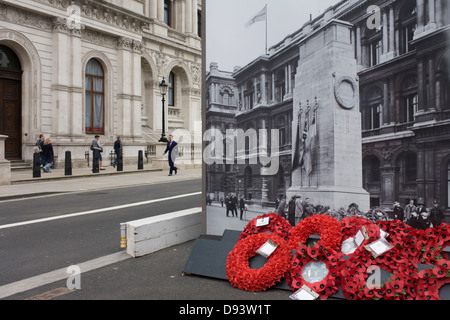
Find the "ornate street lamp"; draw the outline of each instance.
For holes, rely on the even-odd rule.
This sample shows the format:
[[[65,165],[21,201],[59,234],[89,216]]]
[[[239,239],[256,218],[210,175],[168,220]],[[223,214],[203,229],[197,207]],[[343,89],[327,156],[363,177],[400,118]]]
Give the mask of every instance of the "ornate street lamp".
[[[163,79],[159,86],[160,87],[160,91],[162,98],[162,132],[161,137],[159,140],[159,142],[166,142],[168,141],[165,135],[165,110],[164,106],[165,100],[165,96],[167,92],[168,88],[168,84],[166,84],[164,77]]]

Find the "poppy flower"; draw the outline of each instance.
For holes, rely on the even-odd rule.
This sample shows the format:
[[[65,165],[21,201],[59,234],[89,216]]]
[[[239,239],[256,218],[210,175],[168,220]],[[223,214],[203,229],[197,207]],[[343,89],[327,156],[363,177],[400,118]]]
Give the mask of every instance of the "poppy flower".
[[[433,267],[432,272],[436,278],[443,278],[447,276],[447,271],[443,269],[438,266],[434,268]]]

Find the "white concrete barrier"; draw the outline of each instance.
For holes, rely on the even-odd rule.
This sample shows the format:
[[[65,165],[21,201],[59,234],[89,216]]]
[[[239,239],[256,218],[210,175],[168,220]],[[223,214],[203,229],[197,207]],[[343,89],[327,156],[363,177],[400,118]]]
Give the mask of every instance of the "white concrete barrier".
[[[194,208],[170,213],[147,218],[126,222],[127,246],[126,252],[133,257],[143,256],[162,249],[178,244],[198,238],[202,231],[202,208]]]

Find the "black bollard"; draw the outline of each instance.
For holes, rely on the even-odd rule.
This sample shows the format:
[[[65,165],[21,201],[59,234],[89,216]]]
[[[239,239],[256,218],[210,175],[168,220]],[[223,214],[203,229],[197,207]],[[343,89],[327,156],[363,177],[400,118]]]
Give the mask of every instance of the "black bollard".
[[[138,155],[138,170],[142,170],[143,168],[143,151],[141,150],[139,150]]]
[[[65,154],[65,175],[72,175],[72,168],[71,157],[71,153],[70,151],[66,151]]]
[[[123,154],[122,149],[120,149],[117,155],[117,171],[123,171]]]
[[[41,177],[40,164],[40,153],[36,152],[35,152],[33,156],[33,178],[39,178]]]
[[[95,173],[99,173],[99,153],[100,153],[98,149],[94,149],[93,152],[93,167],[92,172]]]

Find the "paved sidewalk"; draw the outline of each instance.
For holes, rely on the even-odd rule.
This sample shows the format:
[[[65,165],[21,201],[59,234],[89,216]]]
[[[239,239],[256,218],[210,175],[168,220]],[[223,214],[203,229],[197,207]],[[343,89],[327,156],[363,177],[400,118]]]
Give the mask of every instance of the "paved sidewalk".
[[[11,185],[0,186],[0,200],[4,200],[21,197],[35,196],[56,193],[70,192],[119,187],[124,187],[124,186],[187,180],[201,178],[201,168],[185,169],[179,169],[177,175],[168,176],[168,171],[157,168],[152,168],[151,165],[144,165],[144,169],[138,171],[136,166],[124,166],[123,171],[119,172],[111,166],[106,166],[106,170],[102,170],[98,173],[92,173],[92,168],[73,168],[71,176],[64,176],[64,169],[54,169],[49,173],[41,173],[41,178],[33,178],[31,170],[12,171],[12,178]]]

